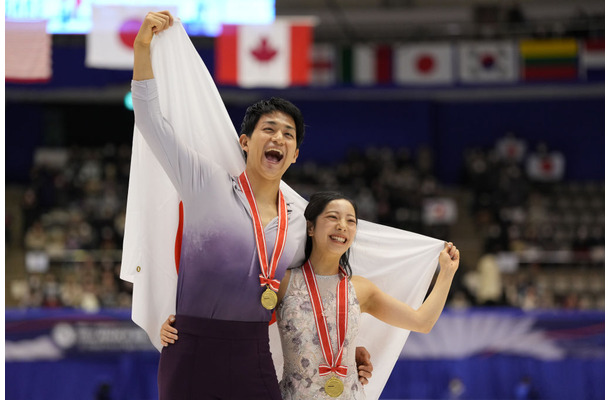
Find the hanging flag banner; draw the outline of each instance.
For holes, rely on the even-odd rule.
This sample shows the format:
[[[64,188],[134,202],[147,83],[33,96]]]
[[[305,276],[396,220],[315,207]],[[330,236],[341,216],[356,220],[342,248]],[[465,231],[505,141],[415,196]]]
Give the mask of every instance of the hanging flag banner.
[[[309,84],[310,74],[310,51],[312,39],[312,29],[316,19],[308,17],[278,18],[273,24],[261,25],[224,25],[223,29],[216,42],[216,64],[215,77],[218,84],[233,85],[244,87],[272,87],[279,88]]]
[[[336,84],[337,78],[336,70],[335,70],[337,62],[337,52],[335,46],[329,43],[318,43],[312,45],[310,58],[311,62],[310,71],[310,76],[309,81],[311,86],[331,86]]]
[[[453,83],[454,79],[453,66],[453,46],[449,43],[423,43],[421,44],[399,45],[395,47],[394,66],[394,79],[397,84],[416,85],[445,85]]]
[[[389,45],[377,44],[356,44],[352,50],[353,82],[357,85],[375,85],[388,84],[392,82],[392,49]]]
[[[605,73],[605,42],[604,38],[599,38],[597,39],[591,39],[585,40],[580,43],[580,73],[582,78],[591,81],[604,81]]]
[[[513,41],[496,41],[494,42],[463,42],[458,45],[458,72],[460,81],[464,83],[487,83],[516,82],[518,78],[518,66],[517,49]]]
[[[521,40],[519,44],[521,56],[521,75],[523,80],[531,81],[569,80],[577,78],[578,54],[578,44],[574,38],[561,38],[559,39],[529,39]]]
[[[52,40],[50,35],[46,31],[47,21],[7,21],[5,23],[5,82],[14,83],[42,83],[47,82],[51,79],[52,73]]]
[[[151,10],[150,6],[143,7],[94,5],[92,9],[92,28],[86,39],[86,54],[85,65],[90,68],[129,70],[133,69],[133,44],[142,22],[147,13]],[[155,6],[155,9],[169,10],[175,17],[176,13],[176,6]]]

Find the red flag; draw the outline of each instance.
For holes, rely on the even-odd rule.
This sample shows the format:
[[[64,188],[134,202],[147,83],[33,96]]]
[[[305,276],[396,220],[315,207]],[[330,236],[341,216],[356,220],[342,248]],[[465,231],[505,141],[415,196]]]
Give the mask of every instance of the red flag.
[[[310,77],[310,50],[312,39],[312,28],[314,20],[310,18],[284,19],[278,18],[273,24],[265,25],[225,25],[216,43],[216,66],[215,75],[218,83],[246,87],[287,87],[293,85],[308,85]]]
[[[48,82],[52,75],[52,66],[51,52],[52,44],[51,37],[46,31],[46,21],[5,21],[5,81],[17,83],[35,83]]]

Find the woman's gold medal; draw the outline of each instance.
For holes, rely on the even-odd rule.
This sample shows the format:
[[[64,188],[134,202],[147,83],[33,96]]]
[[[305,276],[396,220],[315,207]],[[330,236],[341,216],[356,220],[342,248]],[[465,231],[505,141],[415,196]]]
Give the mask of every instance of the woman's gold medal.
[[[324,388],[326,393],[330,396],[333,397],[339,397],[342,393],[344,389],[344,386],[341,380],[334,376],[327,380]]]
[[[263,293],[261,297],[261,303],[264,308],[268,310],[271,310],[275,308],[277,304],[278,299],[276,293],[268,287],[267,287],[265,291]]]

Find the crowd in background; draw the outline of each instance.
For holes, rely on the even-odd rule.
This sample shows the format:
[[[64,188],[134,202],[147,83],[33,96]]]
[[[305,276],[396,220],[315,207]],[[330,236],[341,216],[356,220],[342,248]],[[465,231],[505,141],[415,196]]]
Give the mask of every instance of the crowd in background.
[[[110,307],[131,307],[131,284],[119,279],[120,265],[120,253],[122,245],[131,151],[129,146],[108,145],[102,148],[70,148],[64,155],[41,151],[31,172],[31,181],[24,194],[21,207],[24,236],[22,245],[25,251],[25,267],[28,272],[26,282],[17,282],[14,292],[22,306],[33,307],[69,307],[93,310]]]
[[[455,307],[482,305],[519,307],[523,309],[546,308],[604,309],[603,261],[604,257],[604,183],[570,183],[563,180],[565,161],[562,154],[551,151],[542,143],[530,143],[509,133],[492,148],[471,148],[465,154],[461,181],[457,187],[442,185],[435,176],[435,160],[430,148],[386,148],[350,149],[341,162],[326,165],[310,162],[297,163],[288,170],[284,180],[306,198],[317,190],[339,190],[355,199],[362,219],[460,243],[460,238],[451,236],[464,230],[456,230],[458,209],[469,214],[458,217],[461,224],[470,221],[481,244],[479,260],[463,265],[452,289],[449,305]],[[25,191],[21,207],[24,238],[6,237],[25,250],[27,278],[12,282],[11,294],[21,307],[67,307],[91,310],[131,306],[131,284],[119,279],[120,263],[131,152],[129,146],[108,145],[101,148],[71,148],[63,154],[41,152],[31,172],[31,181]],[[465,193],[466,207],[461,207],[455,197],[458,192]],[[7,214],[7,224],[16,219]],[[434,204],[432,215],[427,204]]]

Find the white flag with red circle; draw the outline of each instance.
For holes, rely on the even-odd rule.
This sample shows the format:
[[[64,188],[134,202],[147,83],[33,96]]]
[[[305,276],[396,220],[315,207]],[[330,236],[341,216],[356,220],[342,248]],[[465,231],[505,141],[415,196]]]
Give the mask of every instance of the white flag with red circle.
[[[453,46],[449,43],[423,43],[419,44],[400,45],[396,46],[394,54],[394,67],[393,69],[394,79],[397,84],[416,85],[441,85],[450,84],[454,82],[453,59]]]
[[[147,13],[152,10],[148,7],[94,5],[92,11],[92,28],[86,39],[86,54],[85,65],[90,68],[110,69],[129,70],[133,68],[133,43],[142,22]],[[172,15],[176,15],[176,7],[167,7],[155,6],[156,9],[169,10]]]
[[[215,79],[220,84],[234,85],[244,87],[275,87],[280,88],[295,85],[309,85],[310,73],[310,51],[312,39],[312,28],[316,20],[308,17],[289,18],[277,18],[274,23],[263,25],[224,25],[223,30],[216,43],[216,60]]]

